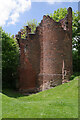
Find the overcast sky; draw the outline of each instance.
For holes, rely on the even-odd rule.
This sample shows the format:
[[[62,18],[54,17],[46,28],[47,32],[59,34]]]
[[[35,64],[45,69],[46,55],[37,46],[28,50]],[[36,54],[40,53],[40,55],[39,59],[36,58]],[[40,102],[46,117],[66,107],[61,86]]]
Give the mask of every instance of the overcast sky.
[[[24,24],[25,23],[30,20],[35,19],[39,22],[40,22],[43,17],[43,15],[47,14],[52,13],[59,8],[64,8],[64,7],[68,8],[69,7],[73,7],[71,8],[75,11],[78,10],[78,1],[80,0],[75,0],[75,3],[74,0],[0,0],[0,26],[2,26],[3,30],[6,30],[4,31],[12,34],[15,34],[21,29]],[[64,2],[65,1],[67,2]]]

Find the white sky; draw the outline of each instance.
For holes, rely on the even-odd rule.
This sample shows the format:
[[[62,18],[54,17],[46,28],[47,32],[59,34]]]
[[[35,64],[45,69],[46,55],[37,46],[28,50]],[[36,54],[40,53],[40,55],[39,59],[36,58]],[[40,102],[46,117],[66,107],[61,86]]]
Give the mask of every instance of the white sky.
[[[30,9],[31,7],[31,1],[29,0],[0,0],[0,26],[4,26],[8,20],[8,24],[15,24],[18,20],[20,13],[24,12],[25,11]]]

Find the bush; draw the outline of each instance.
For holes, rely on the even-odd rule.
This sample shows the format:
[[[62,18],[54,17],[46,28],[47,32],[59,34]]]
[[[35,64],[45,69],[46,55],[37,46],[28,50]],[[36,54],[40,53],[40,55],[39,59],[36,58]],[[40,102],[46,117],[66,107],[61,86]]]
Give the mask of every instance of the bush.
[[[75,77],[80,76],[80,72],[77,72],[73,73],[73,74],[70,78],[70,80],[73,80]]]
[[[76,71],[77,73],[80,72],[80,57],[78,53],[78,51],[74,50],[73,50],[73,70],[74,74]]]
[[[16,86],[17,74],[17,69],[19,61],[19,51],[18,46],[16,40],[11,37],[9,36],[11,35],[9,35],[3,31],[2,32],[2,85],[3,87],[14,88]]]

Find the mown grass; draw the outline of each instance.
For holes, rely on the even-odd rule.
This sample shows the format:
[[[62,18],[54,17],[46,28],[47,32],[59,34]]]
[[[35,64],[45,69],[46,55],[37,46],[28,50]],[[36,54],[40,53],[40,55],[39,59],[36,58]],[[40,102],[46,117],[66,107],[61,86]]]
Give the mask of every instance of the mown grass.
[[[2,111],[1,113],[2,109],[2,94],[0,92],[0,120],[1,120],[2,116]]]
[[[80,78],[80,77],[76,77],[76,78],[68,83],[63,84],[51,89],[42,92],[36,93],[38,94],[33,94],[29,96],[23,96],[19,94],[9,90],[4,90],[2,96],[2,117],[5,118],[78,118],[78,81]]]

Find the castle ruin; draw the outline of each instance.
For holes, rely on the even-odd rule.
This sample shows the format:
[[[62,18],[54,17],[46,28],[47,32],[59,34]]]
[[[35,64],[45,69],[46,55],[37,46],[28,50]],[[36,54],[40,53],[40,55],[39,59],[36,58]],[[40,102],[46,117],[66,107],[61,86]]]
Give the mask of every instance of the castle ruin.
[[[19,44],[20,48],[20,59],[19,74],[19,78],[18,82],[19,86],[19,90],[25,92],[43,91],[44,90],[49,89],[58,85],[62,84],[62,81],[65,80],[69,80],[72,73],[72,10],[69,6],[68,11],[68,13],[64,19],[62,19],[58,22],[54,21],[53,19],[48,16],[43,16],[43,19],[39,25],[39,26],[36,27],[36,30],[34,34],[31,33],[31,29],[27,26],[26,27],[26,38],[24,39],[21,38],[21,32],[20,30],[16,36],[16,38]]]

